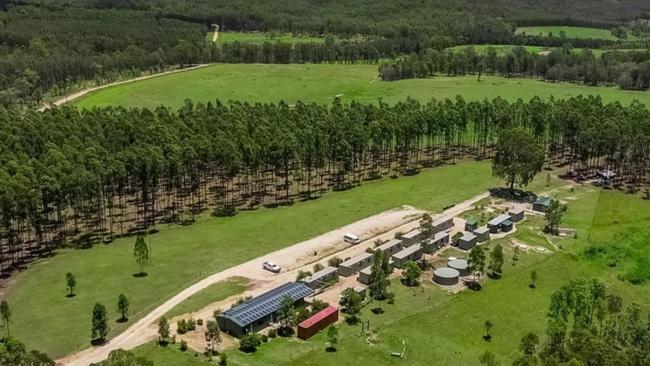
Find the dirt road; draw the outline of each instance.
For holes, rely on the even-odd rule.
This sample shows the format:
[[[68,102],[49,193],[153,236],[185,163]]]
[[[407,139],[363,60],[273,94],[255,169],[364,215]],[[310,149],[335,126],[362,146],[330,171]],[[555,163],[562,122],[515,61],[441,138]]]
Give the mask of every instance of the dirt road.
[[[410,207],[398,209],[384,212],[314,238],[277,251],[264,256],[214,274],[188,287],[161,305],[103,346],[90,348],[57,360],[57,364],[73,366],[83,366],[106,359],[111,351],[117,349],[131,349],[156,337],[158,319],[174,307],[186,299],[213,284],[234,276],[240,276],[263,279],[269,279],[271,287],[275,283],[295,280],[295,274],[290,272],[297,268],[329,255],[338,250],[346,249],[349,245],[342,243],[342,236],[347,232],[354,232],[364,240],[418,218],[422,212]],[[277,276],[263,270],[262,263],[268,259],[282,266],[287,272]],[[260,286],[252,295],[268,290],[268,285]],[[322,253],[315,257],[313,253]]]
[[[38,109],[41,112],[46,110],[55,106],[60,106],[71,102],[89,93],[106,88],[118,85],[125,84],[148,79],[166,75],[176,73],[188,71],[199,68],[209,66],[212,64],[202,64],[180,69],[176,69],[167,71],[160,73],[144,76],[122,81],[107,84],[96,87],[88,88],[65,96],[45,105]]]
[[[246,292],[246,295],[256,296],[286,282],[295,280],[297,270],[307,267],[317,261],[324,261],[335,254],[342,258],[362,253],[378,237],[385,239],[393,236],[396,231],[407,231],[418,226],[417,218],[424,212],[407,206],[401,208],[388,211],[372,216],[314,238],[274,252],[214,274],[188,287],[158,307],[103,346],[89,348],[58,360],[56,364],[72,366],[83,366],[106,359],[110,351],[118,349],[131,349],[156,338],[158,319],[184,300],[211,285],[235,276],[250,277],[257,285],[251,290]],[[489,196],[488,191],[458,204],[433,218],[455,216],[469,209],[478,201]],[[276,275],[262,270],[262,263],[267,260],[273,261],[283,267],[283,273]],[[342,242],[343,235],[349,232],[354,233],[364,240],[360,245],[352,246]],[[198,318],[209,318],[212,309],[208,306],[197,313]]]

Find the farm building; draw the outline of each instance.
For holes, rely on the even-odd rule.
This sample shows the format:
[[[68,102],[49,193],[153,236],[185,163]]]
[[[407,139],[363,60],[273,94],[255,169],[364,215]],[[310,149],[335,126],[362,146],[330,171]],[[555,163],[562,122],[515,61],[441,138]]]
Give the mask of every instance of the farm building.
[[[394,266],[401,269],[403,265],[408,261],[415,261],[419,260],[422,256],[423,250],[420,244],[415,244],[393,255],[392,258],[394,262]]]
[[[361,270],[358,275],[357,280],[361,283],[365,285],[368,285],[370,281],[370,276],[372,272],[372,267],[370,266]],[[394,266],[394,262],[392,258],[390,258],[389,261],[389,267],[391,271],[393,270]]]
[[[445,245],[449,244],[450,240],[449,234],[444,232],[439,232],[434,235],[433,240],[434,245],[438,248],[439,248]]]
[[[357,280],[361,283],[367,285],[369,284],[370,278],[372,271],[371,267],[367,267],[360,271]]]
[[[393,239],[377,247],[375,250],[379,250],[379,251],[387,253],[390,255],[400,251],[403,247],[403,245],[402,240],[398,239]]]
[[[324,287],[331,282],[335,282],[338,278],[338,269],[334,267],[329,266],[305,278],[300,281],[306,284],[313,289],[316,289]]]
[[[470,274],[469,265],[467,261],[462,259],[454,259],[456,260],[452,260],[448,261],[448,266],[449,268],[457,270],[459,272],[460,276],[466,276]]]
[[[362,286],[358,286],[353,289],[360,295],[362,300],[364,300],[366,296],[367,288],[368,287]]]
[[[473,233],[476,237],[477,238],[477,242],[484,242],[488,240],[489,240],[490,236],[489,237],[490,231],[487,226],[482,226],[473,231]]]
[[[501,229],[501,224],[505,221],[509,220],[511,215],[507,214],[502,214],[493,219],[489,221],[487,225],[491,233],[498,233]]]
[[[509,211],[509,215],[510,215],[509,221],[514,222],[518,222],[524,219],[524,211],[525,210],[517,208],[519,209],[514,209]]]
[[[403,235],[402,235],[401,239],[404,247],[407,247],[417,243],[420,239],[422,235],[422,231],[419,229],[415,229]]]
[[[309,338],[321,330],[334,323],[338,320],[339,316],[338,308],[329,305],[328,307],[315,314],[299,324],[298,326],[297,333],[298,338],[305,340]]]
[[[364,253],[345,261],[339,265],[339,273],[341,276],[348,277],[353,275],[358,272],[364,268],[368,267],[372,262],[372,254],[368,253]]]
[[[234,336],[239,337],[249,333],[259,331],[274,321],[275,316],[281,305],[282,300],[288,296],[297,304],[304,303],[304,298],[313,293],[313,289],[301,282],[290,282],[269,291],[259,296],[235,306],[232,308],[221,313],[217,318],[220,329]]]
[[[539,197],[533,204],[532,209],[535,211],[542,212],[546,212],[547,210],[550,206],[551,202],[551,198],[549,197]]]
[[[502,222],[500,227],[502,232],[509,232],[513,230],[514,224],[513,222],[509,220],[506,220]]]
[[[450,240],[449,234],[443,231],[444,232],[439,232],[434,235],[433,239],[429,239],[422,243],[422,248],[425,253],[429,254],[439,249],[448,244],[449,244]]]
[[[458,283],[460,274],[457,270],[450,268],[446,267],[442,267],[435,270],[433,274],[433,281],[439,285],[448,286],[452,286]]]
[[[473,234],[469,232],[463,232],[463,235],[459,238],[458,243],[458,248],[464,250],[469,250],[475,246],[477,242],[477,237]]]
[[[478,228],[478,222],[476,219],[472,218],[468,218],[465,223],[465,231],[472,232],[477,228]]]
[[[447,230],[453,227],[454,225],[453,221],[453,217],[449,217],[445,218],[441,218],[436,220],[432,223],[433,232],[436,233],[438,232]]]

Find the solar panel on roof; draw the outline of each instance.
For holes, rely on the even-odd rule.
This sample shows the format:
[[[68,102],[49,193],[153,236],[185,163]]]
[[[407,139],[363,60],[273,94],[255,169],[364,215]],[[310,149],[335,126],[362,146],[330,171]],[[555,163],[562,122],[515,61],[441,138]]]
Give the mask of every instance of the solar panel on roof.
[[[220,316],[231,320],[240,326],[245,326],[255,321],[265,317],[279,310],[281,303],[285,296],[289,296],[295,301],[300,300],[314,292],[313,290],[305,284],[297,282],[291,282],[278,287],[223,312]]]

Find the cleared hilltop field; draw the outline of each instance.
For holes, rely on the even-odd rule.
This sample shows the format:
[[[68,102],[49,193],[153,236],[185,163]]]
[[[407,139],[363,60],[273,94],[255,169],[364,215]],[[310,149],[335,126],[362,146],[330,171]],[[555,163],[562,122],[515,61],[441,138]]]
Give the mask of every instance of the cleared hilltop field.
[[[534,79],[483,77],[478,83],[475,76],[453,77],[441,77],[384,82],[377,79],[377,65],[310,64],[288,65],[254,64],[219,64],[200,69],[158,77],[108,88],[89,94],[75,102],[78,107],[89,108],[96,106],[155,107],[162,105],[178,108],[188,99],[198,102],[238,100],[252,102],[276,102],[283,100],[292,105],[297,101],[329,103],[338,95],[345,101],[375,102],[380,98],[389,103],[395,102],[411,97],[424,101],[434,98],[443,99],[461,95],[468,100],[492,99],[498,96],[513,101],[519,98],[529,100],[535,96],[546,99],[551,97],[564,98],[582,95],[599,95],[607,102],[619,101],[627,105],[635,98],[647,104],[650,100],[650,93],[642,92],[621,91],[614,87],[591,87],[567,83],[549,83]]]
[[[274,42],[279,41],[285,43],[322,43],[325,41],[325,37],[318,37],[288,34],[284,33],[280,34],[257,32],[220,32],[216,43],[226,43],[238,41],[239,42],[253,44],[262,44],[266,42]],[[208,39],[212,41],[214,33],[210,32],[208,35]]]
[[[550,32],[555,37],[560,37],[563,32],[566,38],[592,39],[616,40],[620,39],[613,35],[609,29],[604,29],[585,27],[561,26],[532,26],[528,27],[518,27],[516,33],[521,34],[525,34],[533,36],[548,36]]]

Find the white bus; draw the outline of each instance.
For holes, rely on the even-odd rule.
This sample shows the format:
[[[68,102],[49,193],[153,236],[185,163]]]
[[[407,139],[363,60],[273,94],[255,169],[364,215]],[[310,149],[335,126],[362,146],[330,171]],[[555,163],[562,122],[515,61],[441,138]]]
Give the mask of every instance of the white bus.
[[[346,233],[344,236],[344,241],[353,245],[359,244],[360,242],[360,241],[359,237],[355,235],[350,233]]]

